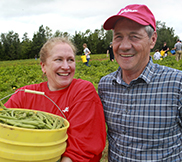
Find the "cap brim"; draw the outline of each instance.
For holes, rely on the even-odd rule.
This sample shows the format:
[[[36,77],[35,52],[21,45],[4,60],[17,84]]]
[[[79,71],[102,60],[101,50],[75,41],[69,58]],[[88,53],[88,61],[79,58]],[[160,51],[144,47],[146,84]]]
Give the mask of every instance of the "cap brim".
[[[114,27],[117,21],[122,18],[126,18],[136,22],[142,25],[148,25],[150,24],[146,22],[146,21],[136,17],[134,18],[132,17],[131,19],[131,16],[121,15],[123,16],[119,15],[116,15],[109,17],[105,22],[103,26],[103,27],[105,30],[109,30],[114,29]]]
[[[113,29],[115,24],[117,20],[121,18],[122,16],[115,15],[110,17],[105,21],[105,22],[103,26],[103,27],[105,30],[109,30]]]

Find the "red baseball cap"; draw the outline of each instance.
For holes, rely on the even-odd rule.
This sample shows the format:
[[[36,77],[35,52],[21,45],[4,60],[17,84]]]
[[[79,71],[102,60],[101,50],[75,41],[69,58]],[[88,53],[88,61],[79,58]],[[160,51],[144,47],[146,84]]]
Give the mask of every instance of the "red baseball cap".
[[[114,29],[114,27],[117,21],[118,20],[123,17],[126,18],[130,19],[140,24],[145,26],[150,25],[152,26],[155,31],[156,31],[156,23],[155,18],[153,14],[150,10],[146,5],[132,4],[134,5],[129,5],[124,8],[121,9],[117,14],[110,17],[106,20],[103,26],[103,27],[105,30],[109,30]]]

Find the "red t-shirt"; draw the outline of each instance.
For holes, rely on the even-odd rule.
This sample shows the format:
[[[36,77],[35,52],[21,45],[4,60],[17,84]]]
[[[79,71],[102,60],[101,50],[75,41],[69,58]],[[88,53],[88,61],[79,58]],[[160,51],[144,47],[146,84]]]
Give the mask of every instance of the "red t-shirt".
[[[67,147],[65,152],[63,155],[71,158],[75,162],[98,162],[102,156],[102,152],[105,146],[106,136],[106,131],[105,122],[102,104],[98,95],[93,85],[89,82],[84,80],[78,79],[73,79],[72,83],[66,89],[55,91],[51,91],[48,89],[47,82],[39,83],[41,84],[28,85],[19,89],[27,89],[45,92],[45,95],[52,99],[59,107],[64,113],[66,117],[70,124],[67,133],[68,134]],[[11,108],[23,108],[30,109],[39,110],[51,113],[58,115],[63,116],[59,110],[49,99],[44,96],[36,94],[22,92],[20,91],[11,96],[11,97],[5,104],[6,107]]]

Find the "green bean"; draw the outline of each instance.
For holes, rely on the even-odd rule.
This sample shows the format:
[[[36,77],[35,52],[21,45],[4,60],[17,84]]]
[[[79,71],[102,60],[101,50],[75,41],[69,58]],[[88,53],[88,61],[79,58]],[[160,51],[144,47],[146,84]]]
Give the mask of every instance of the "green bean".
[[[37,127],[33,125],[24,124],[20,123],[22,124],[18,123],[17,123],[13,126],[15,126],[23,128],[35,129]]]
[[[52,118],[51,120],[50,115],[45,114],[47,113],[42,113],[42,115],[44,118],[46,123],[51,126],[53,123]]]
[[[5,110],[7,109],[4,105],[0,99],[0,107]]]
[[[61,128],[65,126],[64,123],[63,119],[61,117],[61,120],[59,120],[59,123],[56,128],[57,129]]]
[[[14,117],[8,116],[0,114],[0,118],[7,119],[17,119]]]
[[[53,125],[52,129],[56,129],[58,122],[58,118],[56,118],[53,124]]]
[[[23,113],[18,115],[17,118],[18,119],[25,119],[27,116],[25,112]]]
[[[49,126],[51,130],[52,126],[48,119],[47,114],[45,113],[41,113],[42,117],[43,117],[43,121],[47,124],[48,128]]]
[[[36,115],[35,114],[35,112],[31,111],[27,111],[27,117],[32,116]]]
[[[45,125],[45,123],[37,121],[33,121],[23,120],[18,120],[22,123],[25,124],[29,124],[37,126],[40,124]]]
[[[6,119],[0,118],[0,121],[4,121],[3,122],[13,126],[18,123],[14,121],[16,120]]]
[[[14,117],[14,110],[11,111],[11,116]]]
[[[46,126],[50,128],[51,130],[52,128],[52,126],[46,117],[45,121],[46,119]]]
[[[1,110],[0,113],[1,115],[12,116],[10,115],[9,115],[8,111],[4,110]]]
[[[42,121],[43,123],[43,120],[42,120],[38,117],[34,115],[32,116],[27,119],[37,121]]]
[[[4,106],[0,100],[0,107],[2,107],[2,109],[0,109],[0,123],[6,124],[19,127],[33,129],[59,129],[65,126],[63,118],[59,118],[52,115],[50,115],[44,112],[36,111],[27,111],[23,109],[18,110],[16,109],[9,109]]]
[[[50,115],[46,115],[47,118],[51,124],[52,126],[54,124],[55,120],[55,118],[54,118]]]
[[[44,118],[40,112],[37,112],[36,116],[41,120],[43,121]]]

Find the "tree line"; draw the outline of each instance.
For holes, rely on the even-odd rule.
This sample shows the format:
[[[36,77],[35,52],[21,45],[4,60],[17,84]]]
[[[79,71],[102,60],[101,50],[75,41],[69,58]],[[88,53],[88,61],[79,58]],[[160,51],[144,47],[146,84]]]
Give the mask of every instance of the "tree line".
[[[68,37],[76,46],[78,50],[76,54],[81,55],[83,52],[83,43],[87,43],[89,49],[91,50],[92,54],[105,54],[109,45],[109,44],[112,40],[112,36],[113,34],[112,30],[106,31],[104,30],[102,26],[101,25],[101,29],[97,29],[93,32],[89,29],[88,29],[84,32],[77,32],[76,30],[74,35],[71,35],[67,32],[62,32],[58,30],[53,34],[51,29],[49,27],[41,25],[36,33],[35,32],[32,39],[28,39],[28,33],[24,33],[22,38],[20,42],[19,34],[13,31],[9,31],[8,33],[2,33],[0,37],[0,59],[1,61],[6,60],[12,60],[27,59],[34,58],[36,54],[38,57],[40,49],[42,46],[49,38],[54,37]],[[156,21],[158,22],[156,22],[158,37],[157,42],[153,50],[158,49],[160,50],[165,42],[166,42],[168,47],[171,49],[173,48],[178,36],[175,36],[174,31],[174,29],[166,26],[165,22]]]

